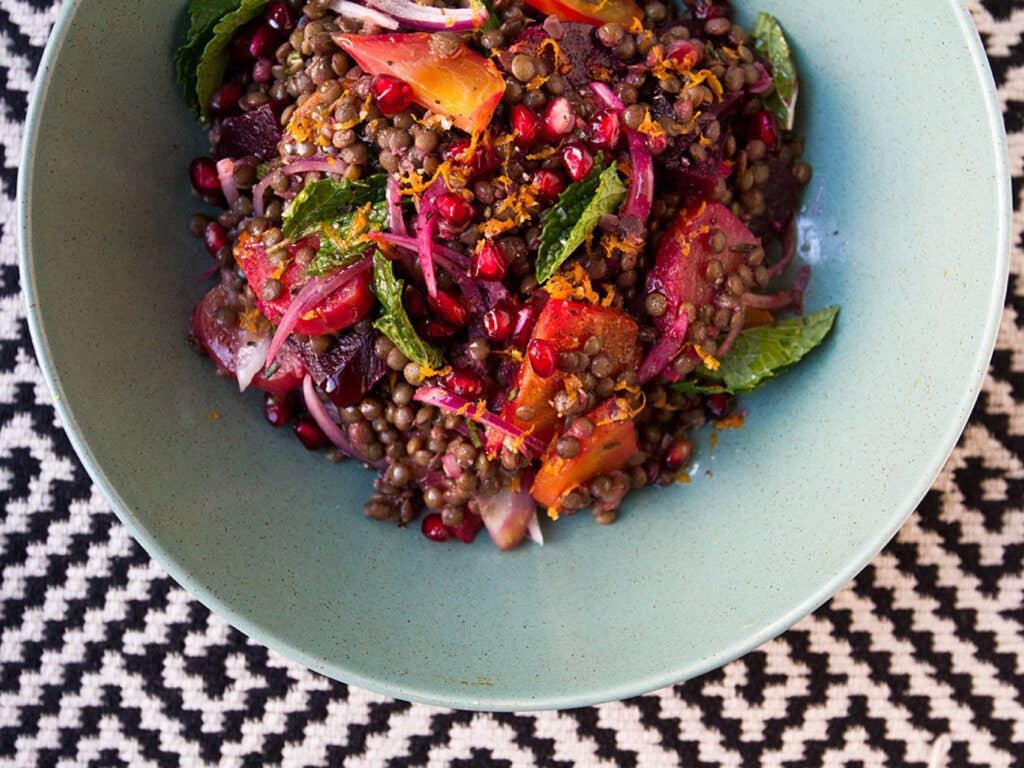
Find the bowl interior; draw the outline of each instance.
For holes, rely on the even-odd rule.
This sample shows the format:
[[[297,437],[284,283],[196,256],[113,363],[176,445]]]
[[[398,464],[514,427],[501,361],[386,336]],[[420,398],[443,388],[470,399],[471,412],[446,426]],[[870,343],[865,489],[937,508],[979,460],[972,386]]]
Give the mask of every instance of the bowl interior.
[[[833,4],[826,22],[799,0],[764,0],[786,27],[798,56],[808,158],[816,169],[800,222],[804,259],[815,267],[807,306],[843,305],[834,338],[798,368],[744,401],[750,412],[743,430],[724,433],[713,455],[704,444],[694,484],[631,495],[618,524],[605,530],[583,515],[546,525],[547,545],[501,554],[484,539],[473,546],[433,544],[417,533],[371,522],[360,513],[372,476],[354,466],[335,467],[304,450],[289,432],[265,427],[256,392],[242,396],[184,343],[189,310],[205,288],[195,280],[209,261],[186,227],[196,204],[188,191],[187,161],[205,150],[203,135],[177,98],[171,62],[184,2],[77,0],[65,11],[47,57],[22,170],[23,264],[33,332],[62,417],[84,461],[132,532],[187,589],[255,638],[329,675],[403,698],[473,708],[569,707],[630,695],[703,672],[777,633],[832,594],[891,536],[923,495],[965,423],[987,364],[1005,284],[1008,195],[1001,123],[978,40],[958,2],[874,1]],[[747,22],[756,6],[739,2]]]

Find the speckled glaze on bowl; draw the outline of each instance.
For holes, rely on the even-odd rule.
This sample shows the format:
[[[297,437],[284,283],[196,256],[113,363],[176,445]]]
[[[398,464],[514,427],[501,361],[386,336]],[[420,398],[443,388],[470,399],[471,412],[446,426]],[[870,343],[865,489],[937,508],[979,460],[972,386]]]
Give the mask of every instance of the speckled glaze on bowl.
[[[830,2],[826,13],[797,0],[763,0],[796,41],[809,158],[816,170],[800,223],[806,259],[816,267],[807,306],[843,305],[834,338],[797,369],[749,398],[746,428],[726,433],[692,485],[631,495],[618,524],[600,529],[585,514],[547,526],[548,545],[501,554],[482,537],[475,546],[431,543],[418,533],[371,522],[359,513],[372,477],[352,465],[340,470],[303,450],[290,433],[265,427],[255,392],[243,396],[184,344],[189,310],[204,288],[195,282],[208,260],[186,229],[193,206],[185,169],[205,140],[175,94],[171,62],[184,2],[78,0],[66,4],[46,53],[30,116],[19,182],[22,273],[32,334],[61,418],[82,460],[132,534],[185,588],[248,635],[327,675],[397,697],[465,708],[516,709],[567,707],[626,697],[700,674],[768,640],[827,599],[892,536],[929,487],[966,422],[991,354],[1007,276],[1009,193],[1004,134],[989,69],[965,8],[954,0]],[[757,7],[740,0],[747,22]]]

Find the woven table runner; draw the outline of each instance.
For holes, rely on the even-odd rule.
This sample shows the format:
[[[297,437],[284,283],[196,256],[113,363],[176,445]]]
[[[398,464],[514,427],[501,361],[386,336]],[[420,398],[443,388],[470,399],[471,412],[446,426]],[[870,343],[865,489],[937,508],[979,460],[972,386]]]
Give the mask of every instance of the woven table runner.
[[[886,549],[832,600],[786,633],[737,661],[694,680],[625,701],[568,711],[521,715],[460,712],[395,700],[323,678],[247,639],[190,597],[129,537],[81,466],[58,422],[29,340],[17,269],[14,196],[28,93],[59,4],[51,0],[0,0],[0,465],[0,766],[522,766],[914,766],[1024,766],[1024,200],[1024,0],[972,0],[970,6],[992,62],[1007,123],[1014,196],[1012,275],[997,348],[983,392],[960,443],[921,506]]]

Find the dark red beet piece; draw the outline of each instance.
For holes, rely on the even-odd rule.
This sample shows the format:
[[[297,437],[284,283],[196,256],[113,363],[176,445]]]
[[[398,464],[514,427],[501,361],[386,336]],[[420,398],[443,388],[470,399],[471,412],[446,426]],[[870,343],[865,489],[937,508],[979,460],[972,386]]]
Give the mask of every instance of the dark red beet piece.
[[[599,79],[617,83],[627,71],[622,61],[613,55],[612,50],[599,44],[595,37],[595,26],[578,22],[561,22],[564,35],[559,42],[559,47],[568,66],[568,70],[565,75],[573,87],[584,87],[598,75],[608,75]],[[549,35],[540,24],[526,29],[513,45],[499,53],[499,61],[503,69],[510,71],[511,62],[516,54],[524,53],[534,57],[543,57],[548,64],[552,63],[550,47],[543,47],[543,42]]]
[[[338,407],[347,407],[360,401],[387,372],[387,364],[374,353],[374,345],[380,334],[375,330],[358,330],[352,327],[339,335],[334,345],[324,353],[315,353],[307,342],[299,342],[291,337],[285,344],[294,349],[317,385]]]
[[[282,136],[280,123],[270,105],[265,104],[244,114],[226,119],[222,124],[216,150],[217,158],[237,158],[252,156],[265,160],[277,156],[277,146]]]

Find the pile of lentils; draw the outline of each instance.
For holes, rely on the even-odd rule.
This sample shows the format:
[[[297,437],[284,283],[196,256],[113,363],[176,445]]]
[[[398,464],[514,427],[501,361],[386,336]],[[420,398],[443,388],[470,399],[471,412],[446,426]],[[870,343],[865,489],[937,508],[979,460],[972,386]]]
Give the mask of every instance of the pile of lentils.
[[[464,44],[494,61],[507,86],[477,155],[486,170],[469,178],[451,177],[454,210],[439,223],[437,242],[472,258],[489,220],[509,220],[519,187],[534,184],[540,204],[523,220],[485,237],[499,255],[511,300],[457,327],[447,318],[433,317],[416,290],[407,291],[407,310],[422,335],[440,348],[453,369],[442,384],[471,398],[498,392],[489,407],[496,412],[516,373],[507,350],[529,340],[521,332],[537,314],[535,264],[543,213],[571,181],[586,175],[598,154],[621,163],[629,159],[625,144],[584,83],[602,66],[624,108],[622,124],[647,133],[659,179],[648,226],[607,213],[601,218],[593,247],[566,262],[563,274],[581,268],[600,295],[612,288],[614,306],[629,312],[638,322],[644,351],[661,336],[651,321],[666,312],[666,297],[645,292],[644,281],[664,232],[682,207],[697,198],[719,201],[741,217],[764,243],[727,282],[736,307],[745,291],[763,288],[795,208],[797,191],[811,179],[800,139],[781,129],[752,89],[763,76],[744,29],[732,23],[728,4],[690,0],[681,13],[656,0],[643,6],[644,20],[630,28],[562,22],[516,0],[495,0],[492,7],[499,26],[465,33],[433,32],[431,45],[442,52]],[[280,168],[299,158],[335,157],[335,176],[353,180],[381,172],[430,178],[444,162],[465,155],[469,139],[414,104],[384,116],[370,97],[373,79],[334,43],[333,33],[379,34],[387,30],[336,15],[325,0],[273,2],[264,16],[241,30],[226,80],[211,102],[213,145],[223,118],[271,106],[283,130],[276,157],[256,162],[237,157],[233,179],[241,195],[229,207],[209,178],[213,161],[203,158],[191,177],[198,196],[223,210],[213,218],[195,214],[190,227],[220,264],[225,300],[220,312],[225,323],[254,312],[256,296],[233,258],[233,245],[243,229],[269,246],[280,244],[282,209],[303,187],[323,177],[323,173],[286,174]],[[339,421],[366,460],[387,462],[363,511],[372,518],[407,525],[427,509],[447,527],[459,527],[473,511],[472,499],[520,484],[531,470],[531,461],[506,448],[492,458],[466,430],[464,419],[414,401],[413,392],[427,377],[385,336],[378,336],[373,350],[389,371],[359,403],[338,410]],[[637,392],[637,402],[646,404],[635,418],[641,447],[626,469],[599,476],[564,500],[566,512],[590,508],[600,525],[615,521],[620,500],[630,489],[675,483],[692,458],[691,431],[734,410],[733,397],[679,394],[659,375]],[[525,110],[541,122],[550,103],[561,98],[587,125],[583,135],[536,142],[531,152],[500,153],[493,140],[514,131]],[[583,402],[597,403],[620,385],[636,385],[633,372],[613,380],[596,335],[579,352],[561,353],[557,366],[579,376]],[[304,409],[299,393],[265,396],[264,415],[274,427],[289,424],[306,447],[337,463],[347,457],[329,442]],[[742,312],[704,307],[691,324],[687,338],[712,355],[725,332],[744,319]],[[709,70],[722,92],[669,71],[653,72],[666,50],[683,42],[694,55],[692,71]],[[321,104],[303,131],[289,130],[298,104],[317,93]],[[521,45],[525,29],[538,27],[558,46]],[[252,187],[269,176],[263,215],[254,216]],[[331,335],[298,339],[316,353],[327,352],[336,341]],[[578,439],[563,436],[554,449],[568,459],[579,452]],[[587,434],[586,418],[565,401],[557,404]],[[683,354],[674,361],[677,374],[689,374],[695,361]],[[571,60],[578,50],[588,52],[587,72]],[[708,280],[721,280],[721,263],[710,263]],[[453,478],[443,468],[453,458],[462,472]],[[412,285],[417,281],[395,261],[396,272]],[[433,538],[448,537],[437,525],[423,531]],[[439,285],[457,295],[459,290],[442,274]],[[315,254],[308,247],[296,257],[309,261]],[[713,172],[724,163],[732,169],[727,176]],[[355,327],[369,332],[370,317]],[[725,247],[719,231],[711,242]]]

